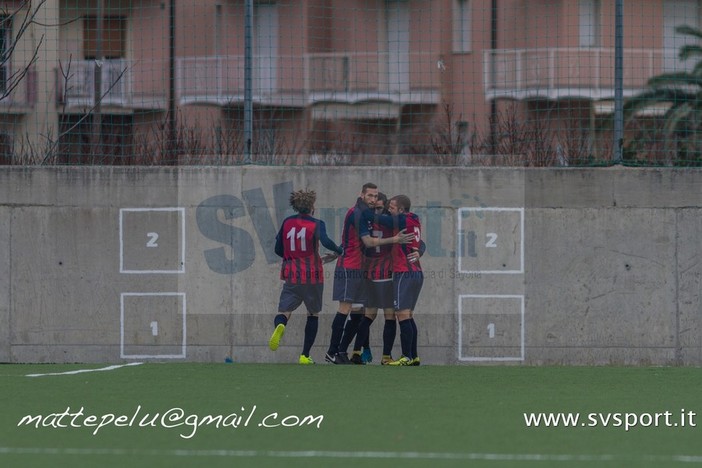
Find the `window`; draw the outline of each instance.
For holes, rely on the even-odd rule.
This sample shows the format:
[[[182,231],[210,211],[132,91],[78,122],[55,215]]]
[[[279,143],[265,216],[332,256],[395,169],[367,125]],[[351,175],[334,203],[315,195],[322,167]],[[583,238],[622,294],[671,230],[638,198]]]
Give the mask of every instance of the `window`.
[[[408,91],[411,87],[410,76],[410,11],[408,2],[401,0],[386,0],[386,41],[387,61],[387,77],[386,75],[387,90],[393,92],[399,92]]]
[[[5,93],[8,88],[8,81],[10,77],[10,60],[12,31],[12,17],[7,15],[0,15],[0,93]]]
[[[277,92],[278,76],[279,30],[279,12],[276,3],[254,3],[254,51],[255,59],[254,79],[256,84],[254,85],[255,93],[268,94]]]
[[[13,139],[11,134],[5,133],[0,133],[0,164],[5,165],[9,165],[13,164]]]
[[[102,57],[106,59],[117,59],[125,57],[126,31],[126,19],[123,17],[113,16],[103,17],[101,53]],[[89,60],[97,59],[97,19],[93,16],[84,17],[84,59]]]
[[[600,10],[600,0],[579,0],[579,41],[580,47],[598,47],[600,44]]]
[[[137,157],[133,142],[133,117],[129,115],[102,114],[101,119],[100,142],[96,141],[92,119],[81,115],[65,114],[60,117],[59,130],[58,162],[62,164],[134,164]]]
[[[102,103],[116,103],[120,106],[125,98],[127,78],[121,79],[127,71],[127,66],[124,60],[126,49],[126,18],[119,16],[105,16],[102,20],[100,54],[98,58],[98,22],[96,16],[86,16],[84,20],[84,60],[94,60],[102,57],[106,61],[101,68],[101,89],[100,93],[105,99]],[[84,69],[85,89],[90,90],[90,95],[94,94],[94,83],[90,77],[94,77],[92,63],[88,69]]]
[[[453,48],[454,52],[467,52],[471,51],[471,21],[470,0],[454,0],[453,29]]]

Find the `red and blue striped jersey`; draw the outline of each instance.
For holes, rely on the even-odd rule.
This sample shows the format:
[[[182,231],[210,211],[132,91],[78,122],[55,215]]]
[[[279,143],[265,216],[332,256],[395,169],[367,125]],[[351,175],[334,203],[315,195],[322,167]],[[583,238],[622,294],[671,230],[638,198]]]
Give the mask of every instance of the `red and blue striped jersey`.
[[[340,267],[347,269],[361,270],[363,266],[363,251],[365,247],[361,239],[361,233],[368,232],[371,228],[370,219],[362,213],[370,211],[367,205],[358,197],[356,204],[348,210],[344,220],[341,239],[343,251],[337,262],[337,268]]]
[[[405,244],[393,244],[392,256],[393,272],[406,272],[421,271],[422,269],[419,261],[412,263],[407,258],[408,254],[415,250],[420,251],[422,242],[421,237],[421,223],[418,216],[410,211],[397,216],[399,224],[397,232],[401,230],[405,229],[407,233],[413,233],[415,237],[412,242]]]
[[[324,276],[323,271],[323,265],[318,250],[320,241],[328,249],[340,254],[342,250],[327,236],[325,222],[306,214],[298,214],[289,217],[284,220],[276,237],[275,253],[283,258],[280,275],[281,279],[294,284],[314,284],[323,283]]]
[[[365,248],[364,253],[364,268],[368,278],[375,281],[379,280],[392,278],[392,244],[387,244],[381,246]],[[393,237],[393,228],[377,223],[373,223],[370,233],[372,237],[381,238]]]

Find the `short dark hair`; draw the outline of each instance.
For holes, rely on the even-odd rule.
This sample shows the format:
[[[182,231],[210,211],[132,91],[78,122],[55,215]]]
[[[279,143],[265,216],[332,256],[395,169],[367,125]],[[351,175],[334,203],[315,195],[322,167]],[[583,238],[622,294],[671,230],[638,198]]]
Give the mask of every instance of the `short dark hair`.
[[[299,191],[292,192],[289,199],[289,203],[293,210],[302,214],[309,214],[312,210],[316,201],[316,192],[313,190],[297,190]]]
[[[364,193],[369,189],[376,189],[378,188],[376,184],[369,182],[367,183],[365,183],[362,187],[362,193]]]
[[[391,198],[391,202],[392,201],[394,200],[398,208],[402,208],[405,211],[410,211],[411,206],[411,202],[408,196],[404,195],[397,195]]]

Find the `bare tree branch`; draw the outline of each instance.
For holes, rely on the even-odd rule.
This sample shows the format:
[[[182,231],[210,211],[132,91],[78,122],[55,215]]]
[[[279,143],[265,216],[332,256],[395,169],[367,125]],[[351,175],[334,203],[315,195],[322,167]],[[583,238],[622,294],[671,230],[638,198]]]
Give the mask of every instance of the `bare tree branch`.
[[[20,11],[24,10],[24,15],[15,35],[15,39],[9,42],[9,47],[4,51],[0,57],[0,66],[4,67],[10,60],[14,53],[18,43],[17,39],[21,38],[27,31],[37,14],[39,10],[46,2],[46,0],[41,0],[32,11],[31,0],[24,0],[14,12],[10,13],[4,10],[5,17],[1,20],[4,27],[8,22],[11,27]],[[39,50],[43,43],[44,35],[42,35],[32,54],[31,59],[19,70],[11,74],[7,79],[5,88],[0,95],[0,101],[8,97],[21,83],[37,61]]]
[[[51,139],[47,138],[49,142],[49,147],[45,156],[41,164],[46,164],[60,140],[81,124],[89,117],[91,117],[94,111],[101,103],[101,102],[121,80],[124,75],[129,69],[129,67],[125,67],[119,74],[114,81],[86,113],[70,127],[64,131],[60,133],[56,139],[52,141]],[[67,80],[69,76],[65,75],[63,79]]]

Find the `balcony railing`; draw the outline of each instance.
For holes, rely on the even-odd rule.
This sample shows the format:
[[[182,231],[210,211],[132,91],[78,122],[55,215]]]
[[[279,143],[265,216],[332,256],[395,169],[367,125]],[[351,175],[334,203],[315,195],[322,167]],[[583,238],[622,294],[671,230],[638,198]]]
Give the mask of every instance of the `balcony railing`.
[[[330,53],[308,55],[308,90],[314,101],[330,100],[335,101],[352,101],[361,98],[385,100],[398,103],[434,103],[439,103],[440,75],[441,70],[437,65],[439,57],[435,54],[427,53],[413,53],[402,56],[397,56],[386,54],[350,53]]]
[[[128,109],[166,109],[167,84],[167,76],[165,67],[157,62],[135,62],[124,59],[103,60],[97,68],[101,73],[101,91],[99,95],[101,100],[101,106],[109,106]],[[92,59],[68,63],[60,70],[56,69],[57,98],[59,105],[69,108],[79,108],[92,107],[96,105],[95,86],[96,63]]]
[[[37,75],[34,65],[22,70],[12,72],[8,66],[0,68],[0,109],[0,113],[5,114],[20,114],[30,112],[36,103],[37,97]]]
[[[611,98],[614,94],[614,49],[602,48],[546,48],[542,49],[504,49],[484,51],[484,85],[488,99],[505,97],[519,99],[540,97],[553,99],[567,97],[579,97],[595,99]],[[644,89],[649,78],[664,72],[666,56],[662,50],[640,49],[625,49],[623,56],[623,86],[625,95],[634,94]]]
[[[322,101],[349,103],[371,100],[381,100],[398,103],[437,103],[439,99],[440,71],[436,64],[439,56],[428,54],[410,54],[404,58],[392,58],[386,54],[331,53],[327,54],[309,54],[298,56],[254,57],[252,90],[254,101],[262,104],[295,106],[300,107]],[[178,95],[182,104],[195,103],[226,105],[244,101],[244,56],[222,56],[218,57],[194,57],[178,59],[177,71]]]

